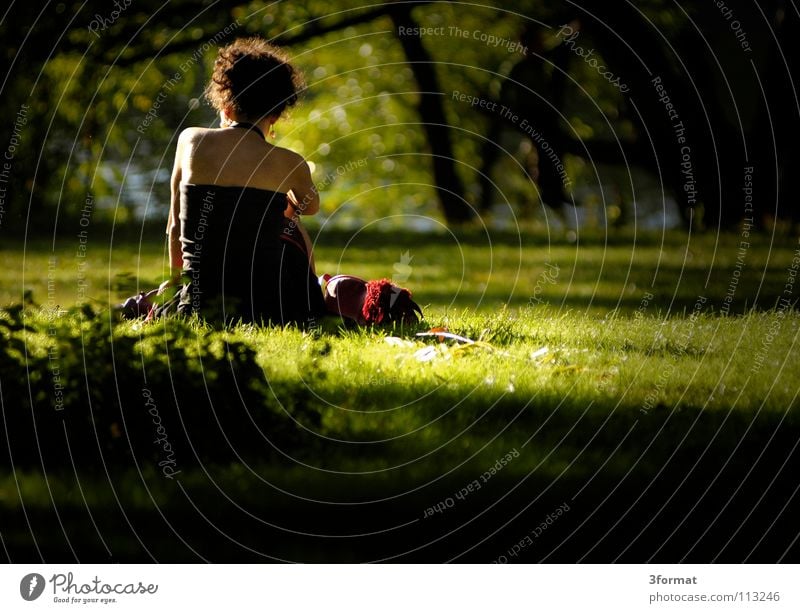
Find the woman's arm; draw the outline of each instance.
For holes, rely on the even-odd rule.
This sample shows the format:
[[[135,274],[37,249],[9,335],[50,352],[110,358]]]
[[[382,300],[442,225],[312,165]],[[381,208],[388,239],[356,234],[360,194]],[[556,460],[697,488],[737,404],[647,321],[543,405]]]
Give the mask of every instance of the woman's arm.
[[[171,179],[171,197],[170,210],[167,225],[167,233],[169,244],[170,274],[170,280],[174,284],[178,284],[183,266],[182,253],[180,239],[180,195],[181,171],[181,163],[183,155],[183,132],[178,140],[176,154]]]
[[[289,178],[289,182],[290,190],[294,197],[294,202],[290,201],[290,207],[299,215],[314,215],[320,210],[320,201],[318,192],[313,182],[309,166],[301,156],[297,155],[292,172]]]
[[[288,219],[292,220],[291,228],[297,229],[304,242],[309,259],[309,263],[312,273],[316,275],[312,241],[308,232],[300,220],[298,210],[299,204],[295,195],[291,189],[287,193],[288,206],[284,212],[284,216]]]
[[[312,273],[316,274],[312,243],[307,231],[299,219],[299,215],[312,215],[318,213],[320,206],[319,195],[311,177],[310,168],[303,158],[297,154],[297,160],[292,173],[289,178],[289,183],[291,187],[287,192],[287,207],[284,213],[285,217],[292,220],[292,227],[298,230],[305,244]]]

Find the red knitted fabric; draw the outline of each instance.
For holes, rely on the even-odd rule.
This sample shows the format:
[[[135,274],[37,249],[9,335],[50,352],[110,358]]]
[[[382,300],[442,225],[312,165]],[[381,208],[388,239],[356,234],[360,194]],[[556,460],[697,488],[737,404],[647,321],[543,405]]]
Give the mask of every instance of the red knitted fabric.
[[[389,323],[397,321],[407,324],[413,324],[419,321],[417,314],[422,315],[420,307],[412,300],[410,291],[394,284],[387,279],[367,281],[363,306],[361,312],[366,324],[374,324]]]
[[[366,285],[366,294],[362,309],[362,313],[365,319],[368,324],[374,323],[381,324],[387,315],[390,307],[390,302],[392,291],[392,284],[390,280],[385,279],[368,281]]]

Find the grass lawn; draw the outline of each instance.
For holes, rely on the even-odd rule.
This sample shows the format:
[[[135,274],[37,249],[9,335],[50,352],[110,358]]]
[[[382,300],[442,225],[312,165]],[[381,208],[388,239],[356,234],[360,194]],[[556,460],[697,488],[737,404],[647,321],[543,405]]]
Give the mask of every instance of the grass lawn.
[[[3,548],[11,561],[378,561],[798,561],[797,472],[800,314],[794,309],[797,241],[752,235],[743,249],[740,236],[606,236],[557,237],[475,233],[442,236],[321,233],[316,250],[318,271],[401,280],[425,308],[425,322],[405,330],[344,330],[333,320],[310,332],[242,326],[222,331],[194,321],[117,322],[105,305],[162,280],[164,244],[96,233],[84,257],[76,257],[78,238],[3,246],[0,250],[0,304],[20,303],[29,289],[34,303],[0,311],[0,388],[8,463],[0,472]],[[415,335],[441,327],[478,342],[474,344]],[[75,306],[84,297],[93,308]]]

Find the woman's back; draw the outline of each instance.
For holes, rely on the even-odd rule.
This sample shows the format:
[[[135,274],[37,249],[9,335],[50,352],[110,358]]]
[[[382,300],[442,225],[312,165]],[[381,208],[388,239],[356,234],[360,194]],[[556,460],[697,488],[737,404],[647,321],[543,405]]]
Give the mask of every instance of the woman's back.
[[[181,134],[179,145],[182,183],[250,187],[285,193],[293,188],[292,178],[305,164],[303,158],[294,152],[267,143],[259,133],[251,129],[238,129],[234,127],[219,129],[189,128]]]
[[[210,319],[309,323],[325,312],[324,301],[310,258],[310,243],[299,222],[299,215],[317,213],[320,202],[307,164],[300,155],[266,142],[265,137],[286,108],[294,104],[303,83],[283,53],[260,37],[240,39],[220,50],[206,96],[220,114],[221,129],[188,128],[179,137],[172,177],[172,202],[168,228],[172,279],[184,279],[179,310],[184,313],[197,312]]]

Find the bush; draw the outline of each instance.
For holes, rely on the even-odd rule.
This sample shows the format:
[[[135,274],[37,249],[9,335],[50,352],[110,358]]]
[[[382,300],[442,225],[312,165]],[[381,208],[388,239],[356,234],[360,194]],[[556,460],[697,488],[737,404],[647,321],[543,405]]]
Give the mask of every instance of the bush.
[[[212,329],[198,322],[172,318],[147,324],[116,321],[112,312],[96,312],[86,307],[59,314],[14,307],[0,313],[0,329],[4,343],[0,356],[0,371],[18,375],[3,378],[4,420],[13,465],[40,464],[46,469],[74,464],[99,467],[105,462],[156,461],[161,467],[172,466],[175,458],[219,459],[241,454],[269,455],[279,448],[285,451],[309,446],[303,439],[304,428],[319,425],[319,414],[309,407],[309,393],[304,385],[291,385],[287,379],[268,380],[253,347],[232,331]]]

